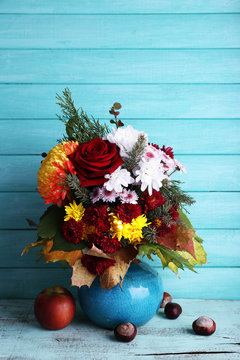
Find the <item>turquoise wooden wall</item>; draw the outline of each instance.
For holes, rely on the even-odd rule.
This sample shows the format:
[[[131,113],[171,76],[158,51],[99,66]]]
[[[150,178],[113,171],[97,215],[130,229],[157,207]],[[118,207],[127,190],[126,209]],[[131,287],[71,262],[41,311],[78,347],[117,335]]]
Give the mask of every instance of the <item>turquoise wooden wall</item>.
[[[0,0],[0,166],[1,170],[0,191],[0,237],[0,296],[7,298],[32,298],[44,287],[56,284],[69,285],[69,271],[65,271],[58,265],[36,263],[34,256],[21,257],[20,253],[25,246],[34,239],[34,231],[28,228],[25,217],[37,220],[45,207],[36,190],[36,175],[41,159],[41,153],[50,149],[61,135],[64,127],[56,120],[55,94],[69,85],[77,102],[89,113],[104,119],[109,119],[108,109],[114,101],[122,102],[121,118],[127,123],[146,131],[153,142],[173,146],[178,159],[186,165],[188,173],[180,178],[185,181],[184,187],[198,200],[191,210],[191,219],[200,236],[204,238],[209,263],[196,274],[187,271],[181,272],[181,281],[171,273],[164,270],[165,289],[175,297],[200,298],[240,299],[240,206],[239,158],[240,154],[239,136],[240,124],[240,0],[88,0],[24,0]],[[159,262],[153,265],[160,269]]]

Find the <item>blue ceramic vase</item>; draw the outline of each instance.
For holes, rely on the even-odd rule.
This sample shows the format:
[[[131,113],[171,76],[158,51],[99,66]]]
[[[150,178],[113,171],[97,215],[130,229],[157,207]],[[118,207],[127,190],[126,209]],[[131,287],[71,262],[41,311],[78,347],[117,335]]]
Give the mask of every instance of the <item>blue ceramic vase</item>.
[[[163,290],[161,278],[159,276],[150,266],[144,263],[136,264],[132,263],[124,279],[122,289],[122,291],[119,284],[110,290],[101,289],[99,278],[98,276],[90,287],[82,286],[78,291],[80,305],[83,311],[92,322],[104,328],[111,329],[115,328],[119,324],[128,321],[134,323],[137,327],[143,325],[151,319],[155,315],[159,308],[163,297]]]

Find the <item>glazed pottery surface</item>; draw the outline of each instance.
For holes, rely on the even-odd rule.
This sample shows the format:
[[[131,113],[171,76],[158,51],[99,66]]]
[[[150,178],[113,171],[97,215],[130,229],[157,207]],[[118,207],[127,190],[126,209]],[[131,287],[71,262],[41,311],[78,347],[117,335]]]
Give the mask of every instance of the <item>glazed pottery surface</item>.
[[[86,286],[81,287],[78,291],[80,304],[83,311],[91,321],[100,326],[108,329],[112,329],[119,324],[128,320],[138,326],[143,325],[153,317],[159,309],[163,295],[163,290],[161,278],[150,266],[144,263],[136,264],[132,263],[123,281],[122,290],[119,285],[116,286],[110,290],[101,289],[99,277],[97,277],[90,288]]]

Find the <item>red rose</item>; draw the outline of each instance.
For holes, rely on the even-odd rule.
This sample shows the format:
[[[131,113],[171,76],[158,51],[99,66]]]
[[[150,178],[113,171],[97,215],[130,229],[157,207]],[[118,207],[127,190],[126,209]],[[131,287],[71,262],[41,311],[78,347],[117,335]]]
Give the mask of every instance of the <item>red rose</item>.
[[[115,144],[108,141],[97,138],[86,143],[79,145],[77,149],[73,153],[68,156],[75,168],[78,177],[81,183],[81,187],[100,185],[107,181],[104,177],[104,175],[113,173],[119,166],[123,164],[123,161],[119,154],[119,149]]]

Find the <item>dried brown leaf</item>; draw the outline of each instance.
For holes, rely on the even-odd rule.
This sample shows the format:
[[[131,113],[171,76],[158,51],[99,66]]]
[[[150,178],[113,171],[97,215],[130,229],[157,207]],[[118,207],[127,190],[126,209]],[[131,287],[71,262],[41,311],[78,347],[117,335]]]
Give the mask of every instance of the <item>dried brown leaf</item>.
[[[134,248],[130,247],[128,248],[124,248],[120,249],[117,253],[115,253],[113,258],[116,262],[115,265],[107,269],[100,277],[100,279],[101,287],[105,289],[110,289],[119,284],[121,288],[125,276],[132,260],[136,258],[137,252]]]
[[[90,273],[87,269],[87,268],[82,265],[81,259],[78,259],[73,266],[73,271],[71,280],[72,282],[72,286],[76,286],[80,287],[86,285],[89,287],[91,286],[93,282],[96,277],[96,275]]]

